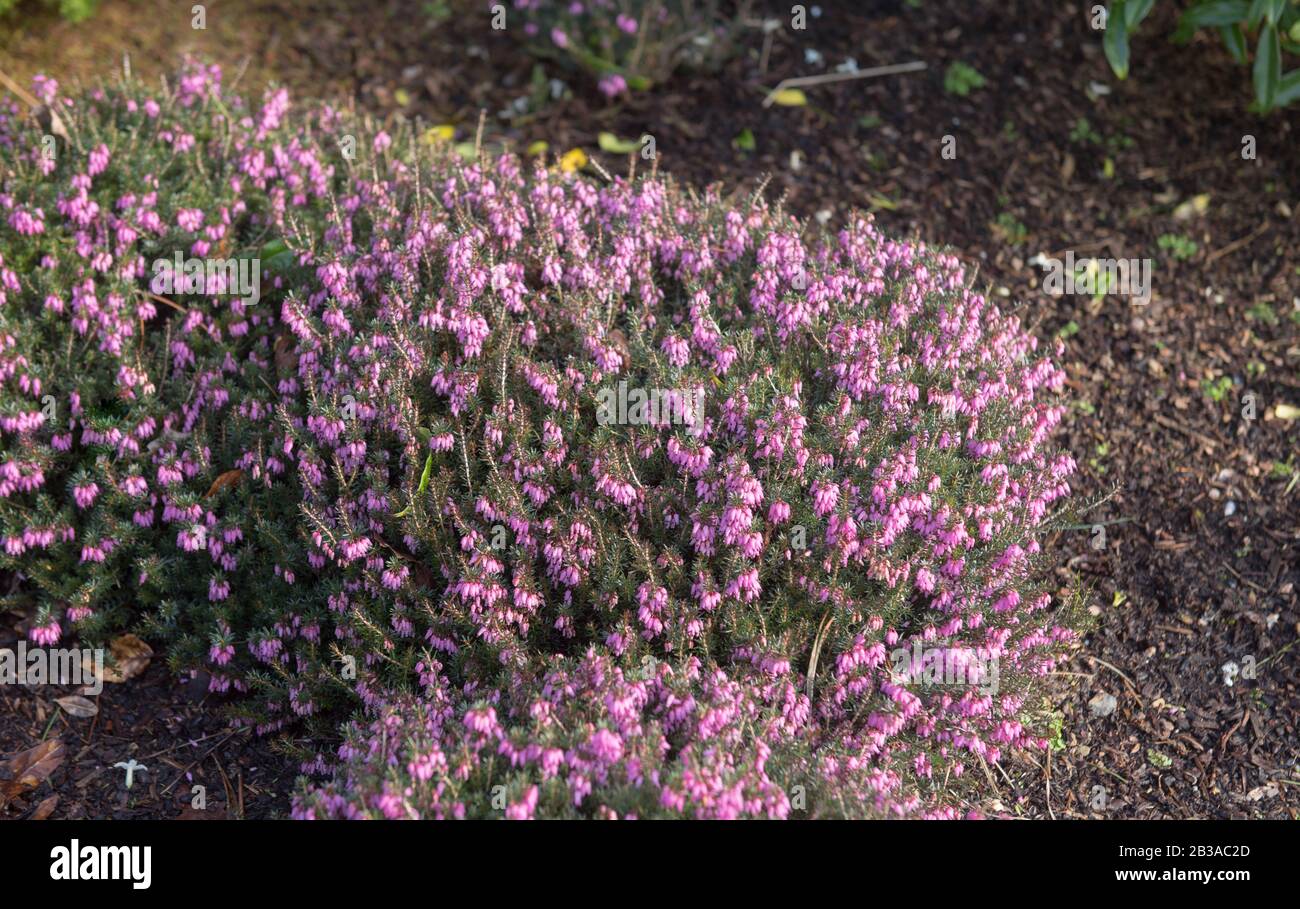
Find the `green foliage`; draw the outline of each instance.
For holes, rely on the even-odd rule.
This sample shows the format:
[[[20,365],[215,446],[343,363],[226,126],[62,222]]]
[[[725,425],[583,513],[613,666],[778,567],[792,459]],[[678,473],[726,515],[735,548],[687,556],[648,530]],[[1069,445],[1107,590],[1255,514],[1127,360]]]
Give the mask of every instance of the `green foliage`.
[[[46,7],[56,7],[60,16],[70,22],[81,22],[93,15],[98,4],[99,0],[40,0]],[[13,12],[18,8],[23,0],[0,0],[0,16]]]
[[[1183,45],[1200,29],[1214,29],[1233,58],[1241,65],[1251,65],[1254,94],[1251,110],[1262,113],[1286,106],[1300,99],[1300,67],[1284,72],[1283,53],[1300,55],[1300,7],[1287,0],[1199,0],[1182,14],[1172,40]],[[1103,45],[1107,59],[1118,78],[1127,79],[1130,63],[1130,39],[1153,8],[1154,0],[1114,0],[1107,9]]]
[[[1198,246],[1191,238],[1178,234],[1163,234],[1158,238],[1157,242],[1160,249],[1170,251],[1177,260],[1186,260],[1195,255]]]
[[[945,72],[944,83],[944,89],[949,93],[964,97],[968,96],[972,91],[982,88],[986,85],[986,79],[972,67],[961,61],[954,61]]]

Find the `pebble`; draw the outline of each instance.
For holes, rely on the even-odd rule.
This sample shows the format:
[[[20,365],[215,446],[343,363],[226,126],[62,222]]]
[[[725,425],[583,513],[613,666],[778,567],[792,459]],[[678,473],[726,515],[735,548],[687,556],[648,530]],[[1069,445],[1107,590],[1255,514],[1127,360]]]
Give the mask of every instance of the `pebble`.
[[[1117,706],[1117,699],[1112,695],[1105,693],[1100,693],[1092,698],[1088,703],[1091,711],[1094,716],[1101,718],[1111,715],[1115,710]]]

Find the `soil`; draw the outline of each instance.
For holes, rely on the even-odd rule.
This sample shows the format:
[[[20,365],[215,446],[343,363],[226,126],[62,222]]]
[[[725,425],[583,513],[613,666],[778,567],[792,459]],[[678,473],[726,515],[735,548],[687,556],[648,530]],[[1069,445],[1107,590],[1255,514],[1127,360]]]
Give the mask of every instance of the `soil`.
[[[1075,659],[1058,673],[1050,710],[1059,733],[1052,751],[999,770],[991,811],[1022,817],[1300,818],[1300,606],[1300,424],[1277,414],[1279,405],[1300,406],[1300,146],[1295,109],[1261,117],[1247,111],[1251,76],[1207,36],[1172,46],[1173,11],[1160,4],[1134,41],[1131,77],[1116,82],[1087,19],[1091,4],[1022,0],[993,3],[825,2],[803,31],[753,29],[735,57],[718,73],[683,73],[619,103],[604,99],[587,77],[526,55],[509,31],[494,33],[478,2],[213,2],[206,33],[193,31],[175,3],[106,1],[91,25],[71,26],[37,13],[0,41],[0,67],[21,80],[40,70],[72,82],[108,76],[126,48],[138,73],[164,75],[189,51],[218,60],[253,89],[275,80],[310,96],[343,97],[381,118],[415,118],[456,127],[456,141],[473,140],[483,111],[483,142],[521,147],[545,140],[554,155],[578,146],[611,173],[626,161],[598,150],[598,133],[655,138],[656,167],[685,182],[783,198],[789,210],[834,227],[853,209],[870,210],[888,230],[952,248],[1044,338],[1063,337],[1073,406],[1062,440],[1079,462],[1079,514],[1045,546],[1060,591],[1085,591],[1097,623]],[[187,741],[224,727],[153,670],[112,694],[103,712],[144,751],[185,766],[206,748]],[[1037,257],[1062,258],[1152,259],[1152,298],[1047,294]],[[294,768],[241,735],[223,742],[202,771],[263,775],[245,816],[282,812]],[[53,781],[63,812],[176,816],[176,797],[131,801],[83,779],[85,761]],[[806,107],[762,106],[781,79],[827,73],[851,57],[861,68],[921,60],[924,71],[806,87]],[[52,719],[46,697],[0,693],[19,720],[0,731],[0,751],[31,747]],[[128,747],[57,716],[71,747],[102,763]],[[499,114],[531,90],[536,66],[542,83],[559,78],[565,91],[508,119]],[[945,73],[956,60],[975,68],[986,84],[964,96],[945,89]]]

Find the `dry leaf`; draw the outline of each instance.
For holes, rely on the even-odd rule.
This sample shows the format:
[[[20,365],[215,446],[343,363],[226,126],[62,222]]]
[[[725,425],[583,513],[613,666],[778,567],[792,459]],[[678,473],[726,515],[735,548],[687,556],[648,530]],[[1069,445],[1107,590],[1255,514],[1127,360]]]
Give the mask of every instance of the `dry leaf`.
[[[278,370],[283,373],[295,372],[298,364],[298,355],[294,345],[294,337],[286,332],[278,336],[273,346],[274,361]]]
[[[455,133],[455,127],[450,124],[440,124],[429,128],[422,134],[421,139],[425,144],[432,145],[441,142],[447,142],[453,140]]]
[[[585,166],[588,162],[588,158],[584,151],[580,148],[572,148],[562,156],[559,161],[560,169],[565,172],[571,172],[579,170]]]
[[[1178,206],[1173,213],[1174,220],[1186,221],[1203,214],[1207,211],[1210,199],[1210,194],[1199,194],[1185,201]]]
[[[43,742],[0,763],[0,808],[14,798],[35,787],[48,778],[62,763],[66,754],[66,748],[59,738]]]
[[[56,703],[66,712],[72,716],[80,718],[89,718],[94,716],[99,712],[96,704],[88,699],[77,695],[71,695],[62,698],[54,699]]]
[[[38,821],[47,819],[51,816],[59,801],[59,794],[54,794],[41,801],[29,819]]]
[[[236,484],[242,478],[243,474],[242,469],[235,468],[224,472],[217,477],[213,482],[204,497],[210,497],[225,488]]]
[[[807,100],[805,93],[799,89],[783,89],[772,94],[771,101],[777,105],[786,106],[806,106]]]
[[[1289,404],[1283,403],[1277,405],[1274,412],[1276,416],[1280,419],[1291,421],[1295,420],[1300,417],[1300,408]]]
[[[1264,799],[1276,797],[1279,793],[1277,782],[1270,782],[1265,785],[1253,789],[1248,792],[1246,796],[1247,801],[1256,802]]]
[[[110,642],[110,650],[115,664],[103,666],[101,682],[120,684],[143,673],[150,663],[153,652],[148,644],[133,634],[125,634]],[[82,664],[83,670],[93,674],[96,668],[90,654],[86,654]]]

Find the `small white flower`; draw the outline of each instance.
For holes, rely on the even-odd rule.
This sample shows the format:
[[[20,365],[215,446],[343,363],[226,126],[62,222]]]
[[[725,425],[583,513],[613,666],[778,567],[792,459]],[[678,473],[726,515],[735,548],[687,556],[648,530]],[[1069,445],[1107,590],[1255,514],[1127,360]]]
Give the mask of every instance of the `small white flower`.
[[[1240,668],[1235,661],[1230,661],[1224,664],[1221,668],[1224,678],[1224,684],[1228,687],[1233,687],[1236,679],[1240,672]]]
[[[147,771],[147,767],[139,763],[133,758],[126,762],[117,762],[113,767],[124,769],[126,773],[125,784],[127,789],[133,788],[134,776],[137,771],[142,772]]]

